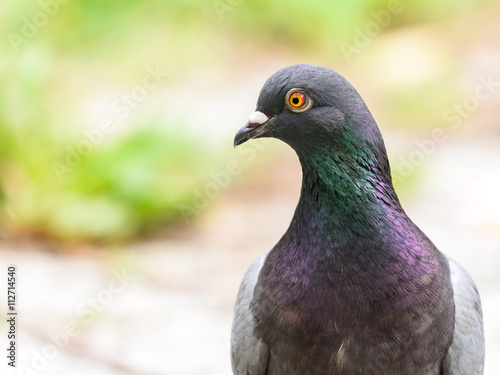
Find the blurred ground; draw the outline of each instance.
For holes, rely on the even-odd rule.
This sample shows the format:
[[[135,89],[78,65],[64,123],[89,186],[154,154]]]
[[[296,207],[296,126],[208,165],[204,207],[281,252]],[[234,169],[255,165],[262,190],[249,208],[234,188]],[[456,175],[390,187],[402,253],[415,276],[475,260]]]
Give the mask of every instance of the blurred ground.
[[[2,243],[0,251],[4,262],[18,264],[20,343],[20,363],[30,367],[31,361],[45,369],[39,373],[66,374],[71,363],[71,374],[130,374],[215,375],[230,374],[229,337],[233,302],[243,273],[254,257],[274,244],[285,230],[292,215],[298,195],[300,182],[300,168],[291,150],[274,165],[263,168],[249,187],[231,186],[213,210],[205,216],[195,232],[179,233],[172,239],[135,243],[119,249],[80,249],[76,254],[63,256],[30,243]],[[487,344],[486,375],[497,375],[500,369],[500,324],[497,318],[500,313],[500,251],[500,238],[492,223],[500,221],[500,210],[488,211],[488,202],[496,202],[497,186],[492,179],[496,177],[487,161],[500,159],[500,140],[484,142],[467,142],[467,149],[461,143],[446,144],[434,155],[423,175],[424,184],[412,198],[402,200],[407,212],[441,250],[461,262],[475,279],[482,296]],[[108,292],[117,271],[125,285],[120,292]],[[71,338],[63,331],[70,321],[78,327],[78,333]],[[61,348],[53,359],[50,345],[59,342]],[[457,162],[462,168],[449,168]],[[47,359],[45,364],[36,353]]]

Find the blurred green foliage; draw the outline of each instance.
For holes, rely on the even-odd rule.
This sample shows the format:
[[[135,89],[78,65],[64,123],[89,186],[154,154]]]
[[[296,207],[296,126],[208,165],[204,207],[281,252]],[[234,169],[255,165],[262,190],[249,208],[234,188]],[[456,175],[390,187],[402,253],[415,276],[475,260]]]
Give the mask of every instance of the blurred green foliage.
[[[251,45],[263,52],[286,47],[300,54],[309,52],[334,58],[341,58],[340,42],[353,40],[355,30],[374,17],[372,12],[387,9],[388,0],[297,1],[199,1],[146,1],[48,0],[3,2],[0,6],[0,30],[3,37],[0,46],[0,174],[0,204],[3,227],[14,232],[35,234],[64,241],[113,240],[134,236],[180,218],[179,205],[190,200],[192,188],[203,184],[209,171],[220,165],[217,156],[191,135],[182,131],[183,122],[162,116],[159,107],[155,115],[135,118],[125,132],[109,136],[60,179],[54,171],[54,162],[63,160],[70,149],[77,147],[82,138],[82,130],[88,122],[89,101],[105,88],[115,87],[118,92],[135,84],[141,77],[145,66],[159,62],[174,77],[187,75],[191,69],[218,64],[241,45]],[[429,0],[414,2],[400,1],[402,7],[411,6],[411,12],[402,12],[382,32],[411,24],[431,21],[478,5],[478,0],[444,0],[437,3]],[[395,92],[403,110],[416,111],[414,97]],[[437,91],[432,102],[441,98]]]
[[[160,223],[172,221],[179,216],[179,203],[189,203],[192,197],[192,187],[203,184],[206,170],[214,167],[213,158],[200,157],[210,153],[191,138],[171,129],[167,130],[142,124],[140,129],[95,147],[87,156],[77,152],[81,139],[65,140],[59,144],[53,139],[29,136],[25,138],[6,133],[4,127],[1,135],[3,140],[9,140],[9,145],[2,148],[2,207],[10,226],[19,231],[63,241],[85,241],[89,240],[108,241],[127,238],[156,229]],[[72,165],[65,162],[69,156],[75,161]]]

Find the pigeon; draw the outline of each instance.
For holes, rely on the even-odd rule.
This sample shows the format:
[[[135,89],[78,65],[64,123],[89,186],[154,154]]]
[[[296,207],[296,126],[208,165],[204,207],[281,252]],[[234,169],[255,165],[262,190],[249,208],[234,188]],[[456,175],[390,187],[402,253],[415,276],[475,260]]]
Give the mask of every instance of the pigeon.
[[[255,111],[233,139],[235,147],[251,139],[263,137],[277,138],[291,146],[298,156],[303,174],[300,198],[289,227],[276,245],[255,260],[244,275],[235,303],[231,337],[231,358],[233,375],[392,375],[477,375],[483,373],[484,361],[483,319],[479,294],[474,282],[462,266],[439,251],[431,241],[410,219],[403,210],[392,183],[389,163],[383,139],[375,121],[360,95],[346,79],[334,71],[320,66],[301,64],[280,69],[266,81],[260,93]]]

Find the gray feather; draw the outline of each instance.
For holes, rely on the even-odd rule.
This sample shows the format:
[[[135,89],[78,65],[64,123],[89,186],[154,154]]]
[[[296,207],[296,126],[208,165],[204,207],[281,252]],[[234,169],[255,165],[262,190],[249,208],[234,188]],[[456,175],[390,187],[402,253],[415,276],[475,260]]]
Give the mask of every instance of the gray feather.
[[[484,343],[483,320],[479,294],[473,280],[461,265],[449,258],[451,279],[454,293],[455,311],[455,329],[452,343],[443,361],[443,366],[442,371],[443,375],[479,375],[483,374],[485,348]]]
[[[250,266],[245,274],[240,286],[235,305],[233,323],[231,337],[231,354],[233,373],[236,375],[262,375],[266,374],[268,364],[269,350],[268,346],[254,335],[255,321],[250,309],[250,305],[258,278],[260,271],[269,252],[269,250],[259,256]]]

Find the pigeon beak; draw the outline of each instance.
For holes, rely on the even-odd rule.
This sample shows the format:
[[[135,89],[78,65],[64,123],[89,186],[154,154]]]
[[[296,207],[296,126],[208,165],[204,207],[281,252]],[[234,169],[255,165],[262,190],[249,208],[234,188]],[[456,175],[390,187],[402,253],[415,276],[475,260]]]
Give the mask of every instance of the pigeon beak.
[[[251,139],[255,138],[264,134],[264,129],[262,125],[266,124],[270,117],[259,111],[255,111],[249,118],[248,122],[236,133],[234,140],[234,147],[235,147]]]

